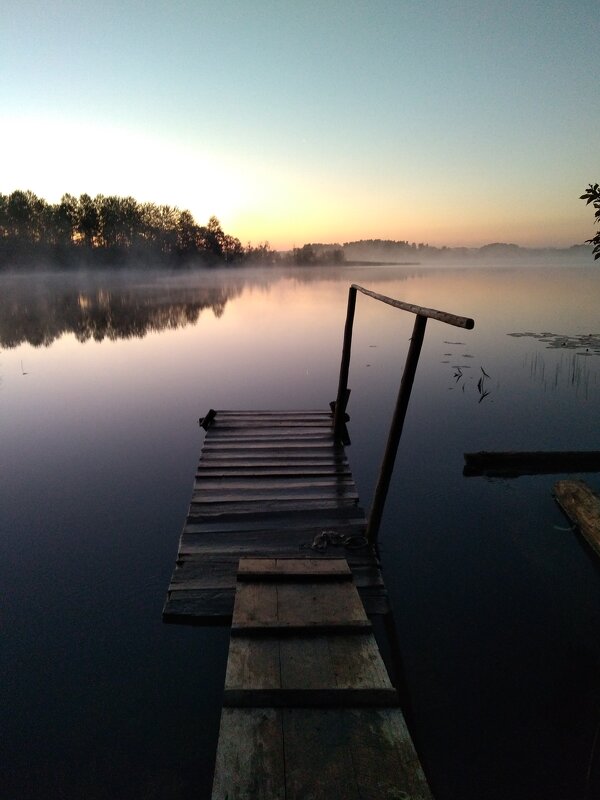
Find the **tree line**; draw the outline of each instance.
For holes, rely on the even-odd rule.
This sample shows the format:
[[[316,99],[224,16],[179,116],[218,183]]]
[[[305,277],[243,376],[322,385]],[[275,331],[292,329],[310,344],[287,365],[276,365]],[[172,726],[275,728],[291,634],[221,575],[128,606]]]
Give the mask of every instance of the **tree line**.
[[[65,193],[59,203],[53,204],[29,191],[17,190],[8,195],[0,194],[0,267],[18,266],[34,258],[51,260],[60,264],[98,262],[109,265],[128,257],[157,262],[182,263],[231,264],[249,260],[272,261],[276,255],[267,243],[243,246],[239,239],[224,232],[217,217],[212,216],[206,225],[198,225],[189,211],[150,202],[140,203],[132,197],[125,197],[83,194],[78,197]]]
[[[77,266],[81,265],[126,266],[133,263],[148,265],[237,264],[244,262],[277,263],[292,263],[300,265],[341,264],[348,259],[372,262],[374,258],[386,262],[402,257],[437,258],[441,256],[463,259],[483,255],[505,256],[518,254],[547,255],[549,250],[528,250],[511,245],[497,243],[480,248],[440,248],[421,243],[375,239],[333,244],[306,244],[285,254],[272,250],[267,242],[254,246],[243,246],[239,239],[224,232],[218,219],[212,215],[205,226],[197,224],[190,211],[150,202],[140,203],[132,197],[64,194],[59,203],[52,204],[30,191],[17,190],[7,195],[0,193],[0,269],[37,265]],[[590,184],[582,198],[594,206],[596,223],[600,222],[600,190],[597,184]],[[594,246],[592,251],[595,258],[600,258],[600,231],[585,244]],[[575,254],[587,248],[580,245],[556,253],[562,256],[568,252]]]

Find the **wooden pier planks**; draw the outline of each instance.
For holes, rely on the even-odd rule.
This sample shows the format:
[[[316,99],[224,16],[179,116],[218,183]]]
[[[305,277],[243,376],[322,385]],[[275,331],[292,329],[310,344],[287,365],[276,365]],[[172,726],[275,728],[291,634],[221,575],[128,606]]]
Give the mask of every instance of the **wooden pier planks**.
[[[343,577],[343,563],[318,558],[308,565],[306,561],[288,560],[274,567],[273,559],[242,561],[235,602],[234,620],[238,619],[238,635],[231,638],[212,797],[216,800],[251,798],[294,800],[307,797],[345,800],[367,798],[409,798],[413,800],[431,800],[431,795],[391,683],[372,633],[366,630],[351,635],[354,606],[359,602],[356,588]],[[271,618],[273,611],[272,591],[287,590],[292,586],[298,591],[297,628],[293,636],[283,623],[278,635],[257,635],[251,624],[255,618]],[[341,599],[328,603],[322,613],[322,626],[315,626],[310,599],[316,591],[322,592],[326,586]],[[320,581],[315,585],[306,578],[320,572]],[[271,595],[261,593],[265,587]]]
[[[238,563],[241,556],[269,556],[280,559],[314,556],[312,541],[325,530],[337,532],[359,545],[366,531],[366,522],[343,446],[334,442],[331,411],[217,411],[206,417],[208,428],[196,474],[190,507],[180,540],[176,567],[171,580],[163,613],[164,621],[200,624],[228,622],[232,616]],[[367,613],[388,613],[389,607],[376,555],[372,547],[330,547],[322,555],[333,557],[342,555],[347,559]]]

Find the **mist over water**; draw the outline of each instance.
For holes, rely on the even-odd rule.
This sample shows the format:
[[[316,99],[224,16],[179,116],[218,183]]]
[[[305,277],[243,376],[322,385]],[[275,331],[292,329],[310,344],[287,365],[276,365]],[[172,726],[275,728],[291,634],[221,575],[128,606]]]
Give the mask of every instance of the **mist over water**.
[[[503,480],[462,477],[463,453],[480,450],[598,449],[600,354],[586,336],[600,336],[600,269],[516,263],[495,268],[480,263],[468,265],[224,269],[187,272],[56,273],[0,276],[0,462],[2,470],[0,577],[4,597],[2,663],[5,746],[3,796],[19,798],[168,798],[209,797],[229,631],[162,624],[161,613],[203,438],[196,420],[210,408],[326,408],[336,391],[348,287],[353,282],[398,299],[476,318],[473,332],[429,322],[381,534],[381,556],[401,644],[415,739],[436,798],[580,800],[584,795],[600,695],[600,591],[598,563],[569,527],[550,496],[555,475]],[[363,506],[369,508],[412,328],[413,316],[358,296],[350,380],[349,457]],[[597,758],[590,771],[591,798],[599,791],[600,765]],[[599,477],[581,476],[598,491]]]

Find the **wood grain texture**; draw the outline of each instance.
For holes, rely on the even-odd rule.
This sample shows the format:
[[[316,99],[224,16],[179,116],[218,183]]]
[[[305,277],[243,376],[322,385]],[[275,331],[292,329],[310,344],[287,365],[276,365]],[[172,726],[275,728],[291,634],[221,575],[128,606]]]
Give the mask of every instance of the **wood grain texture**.
[[[331,583],[286,583],[272,582],[266,583],[244,582],[238,583],[232,622],[232,634],[288,633],[292,631],[319,632],[325,630],[354,630],[371,627],[356,589],[351,583]]]
[[[230,625],[234,607],[235,590],[227,588],[219,589],[207,588],[169,592],[163,610],[163,621],[167,623],[193,625]],[[360,598],[367,615],[385,615],[390,613],[390,605],[387,591],[382,587],[359,589]]]
[[[394,690],[373,635],[369,633],[353,636],[338,634],[313,636],[299,635],[291,638],[253,637],[238,636],[231,639],[225,686],[225,690],[340,690]]]
[[[393,707],[399,706],[398,693],[392,688],[340,689],[336,688],[264,689],[226,689],[223,698],[223,707],[254,708],[314,708],[323,709]]]
[[[224,709],[222,713],[212,793],[212,800],[286,800],[286,792],[281,712],[273,709]]]
[[[573,524],[577,526],[582,535],[598,556],[600,556],[600,499],[584,481],[578,480],[561,480],[554,485],[554,494],[557,501]]]
[[[268,581],[273,580],[283,581],[287,579],[292,581],[315,580],[352,580],[352,572],[349,567],[346,559],[321,559],[315,558],[293,559],[262,558],[243,558],[239,561],[237,576],[238,580]]]
[[[283,733],[285,744],[285,768],[287,796],[297,798],[312,798],[322,800],[329,798],[349,800],[361,800],[344,724],[344,720],[339,711],[312,709],[283,709],[281,713],[283,722]]]

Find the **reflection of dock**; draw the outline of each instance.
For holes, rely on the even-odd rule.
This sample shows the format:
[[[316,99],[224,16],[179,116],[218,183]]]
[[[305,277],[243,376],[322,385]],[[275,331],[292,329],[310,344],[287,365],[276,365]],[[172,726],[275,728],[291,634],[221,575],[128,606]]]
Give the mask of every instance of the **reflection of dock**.
[[[372,620],[382,615],[390,632],[394,628],[376,550],[376,542],[428,318],[470,330],[474,320],[398,301],[354,285],[349,291],[338,391],[331,411],[212,411],[200,422],[207,432],[188,516],[180,541],[178,557],[163,614],[166,621],[203,623],[231,621],[231,637],[212,800],[243,798],[405,798],[429,800],[431,795],[371,628]],[[359,501],[342,442],[349,442],[345,423],[353,323],[358,292],[416,316],[413,331],[368,523]],[[393,654],[396,642],[386,642]]]
[[[231,620],[232,630],[212,798],[395,797],[427,798],[431,796],[366,612],[377,614],[390,612],[374,545],[366,542],[366,521],[343,447],[335,442],[331,412],[218,412],[204,418],[207,431],[193,494],[164,611],[164,620],[201,623]]]

